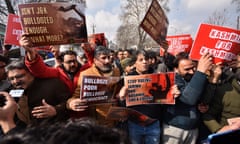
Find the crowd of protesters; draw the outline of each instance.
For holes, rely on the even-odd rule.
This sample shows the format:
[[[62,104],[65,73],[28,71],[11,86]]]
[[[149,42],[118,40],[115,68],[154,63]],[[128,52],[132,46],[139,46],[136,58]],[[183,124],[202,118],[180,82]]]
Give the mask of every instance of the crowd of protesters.
[[[100,45],[96,46],[84,44],[78,47],[84,49],[84,54],[80,54],[73,49],[71,45],[65,46],[50,46],[55,59],[55,66],[49,66],[45,64],[42,58],[31,45],[31,41],[27,35],[22,35],[20,42],[21,47],[25,49],[25,57],[10,62],[7,57],[0,56],[0,98],[1,102],[0,109],[0,120],[1,132],[0,143],[66,143],[105,143],[160,144],[199,144],[206,139],[209,134],[222,132],[230,130],[240,129],[240,56],[231,62],[224,64],[221,63],[213,64],[212,57],[209,53],[204,54],[199,61],[194,61],[189,58],[187,53],[181,52],[175,56],[165,52],[161,59],[159,55],[149,50],[140,49],[136,50],[131,49],[125,50],[120,49],[114,51]],[[117,100],[108,104],[88,105],[88,103],[80,98],[80,92],[83,76],[90,75],[108,77],[122,77],[130,75],[140,75],[158,73],[164,73],[167,72],[176,72],[172,95],[173,94],[175,98],[175,105],[148,104],[132,106],[128,108],[141,112],[144,115],[151,118],[151,121],[137,121],[129,115],[128,120],[120,121],[107,119],[106,116],[110,107],[115,106],[126,107],[126,98],[128,94],[128,88],[122,82],[120,91],[113,87],[108,88],[115,96]],[[19,99],[13,99],[9,91],[19,89],[25,90]],[[78,60],[83,55],[87,56],[83,59]],[[229,118],[234,122],[228,123]],[[94,120],[94,124],[87,121]]]

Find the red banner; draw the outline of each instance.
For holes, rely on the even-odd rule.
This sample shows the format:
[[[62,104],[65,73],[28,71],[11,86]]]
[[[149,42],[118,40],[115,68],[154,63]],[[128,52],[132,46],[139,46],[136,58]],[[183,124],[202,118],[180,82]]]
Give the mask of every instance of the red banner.
[[[186,35],[181,35],[167,36],[167,37],[166,41],[167,40],[169,45],[168,49],[168,53],[173,54],[171,55],[176,55],[181,52],[187,52],[189,53],[191,49],[193,41],[191,35],[189,34],[184,34]]]
[[[190,58],[194,60],[199,60],[201,56],[208,52],[208,53],[212,54],[214,63],[222,62],[226,62],[230,61],[236,57],[236,55],[240,53],[240,31],[235,29],[228,28],[214,25],[205,24],[201,24],[198,31],[197,35],[190,53]]]
[[[8,20],[7,24],[6,31],[4,39],[4,45],[10,44],[11,45],[15,45],[19,46],[19,40],[22,33],[21,22],[19,16],[13,14],[9,14],[8,16]]]
[[[131,76],[125,76],[124,80],[125,84],[128,88],[128,95],[126,98],[126,105],[128,106],[146,104],[174,104],[175,100],[172,94],[171,93],[171,89],[174,84],[174,79],[175,73],[171,72],[166,73],[150,74]]]
[[[96,33],[98,34],[93,34],[88,37],[88,42],[94,46],[98,46],[101,45],[107,47],[107,41],[105,37],[104,33]]]

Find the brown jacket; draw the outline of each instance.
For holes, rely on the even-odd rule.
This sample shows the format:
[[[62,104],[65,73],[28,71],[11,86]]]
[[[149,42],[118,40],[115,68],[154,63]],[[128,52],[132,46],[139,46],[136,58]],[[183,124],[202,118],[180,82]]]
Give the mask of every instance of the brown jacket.
[[[46,99],[44,100],[50,105],[54,106],[56,110],[57,114],[53,117],[49,118],[46,119],[54,121],[56,120],[59,121],[63,121],[68,119],[69,117],[68,112],[66,108],[66,102],[70,95],[69,91],[63,82],[58,79],[53,78],[49,79],[39,79],[35,78],[35,79],[31,85],[25,90],[24,91],[24,95],[19,98],[18,105],[19,107],[17,113],[18,118],[22,121],[27,124],[34,124],[32,125],[38,124],[44,120],[47,120],[45,119],[38,119],[32,116],[31,112],[35,106],[36,107],[42,105],[42,99]]]
[[[93,105],[89,106],[89,116],[94,118],[99,124],[109,126],[113,126],[114,122],[109,120],[106,120],[106,116],[109,109],[113,104],[109,104],[103,103],[105,104]],[[92,65],[91,67],[86,70],[82,72],[81,73],[78,81],[78,85],[72,97],[68,100],[67,104],[73,99],[79,98],[80,96],[80,91],[81,87],[82,79],[84,75],[87,75],[92,76],[90,75],[98,76],[102,76],[106,77],[111,76],[119,76],[120,78],[120,73],[119,69],[115,68],[109,73],[107,74],[103,74],[99,72],[95,65]],[[68,105],[67,106],[68,108]]]

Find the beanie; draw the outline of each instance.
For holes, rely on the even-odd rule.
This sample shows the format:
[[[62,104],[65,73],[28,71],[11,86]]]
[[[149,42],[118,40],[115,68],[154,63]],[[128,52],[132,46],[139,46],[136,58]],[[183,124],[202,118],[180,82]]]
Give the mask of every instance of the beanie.
[[[120,62],[123,69],[124,70],[127,66],[131,66],[135,63],[134,62],[132,58],[126,58],[124,59],[120,61],[122,62]]]

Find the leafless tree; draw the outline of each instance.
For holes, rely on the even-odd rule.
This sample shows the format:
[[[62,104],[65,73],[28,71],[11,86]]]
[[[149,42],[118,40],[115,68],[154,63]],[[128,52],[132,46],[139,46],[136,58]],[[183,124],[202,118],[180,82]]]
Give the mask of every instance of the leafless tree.
[[[133,45],[135,45],[135,39],[136,35],[134,34],[137,34],[132,32],[134,31],[131,31],[131,30],[133,26],[131,25],[122,25],[118,28],[117,33],[117,34],[116,38],[117,36],[118,47],[121,48],[126,49]]]
[[[146,32],[140,27],[139,26],[145,15],[151,3],[151,1],[149,0],[126,0],[126,1],[122,6],[122,12],[120,16],[122,23],[117,32],[117,44],[124,47],[128,47],[134,44],[137,45],[138,48],[143,48],[145,45],[147,36],[148,36]],[[159,0],[160,3],[165,12],[169,12],[169,9],[167,5],[168,4],[168,0]]]
[[[236,4],[237,8],[236,11],[239,12],[240,12],[240,1],[238,0],[232,0],[233,5],[234,4]]]
[[[217,25],[223,26],[227,24],[228,20],[227,22],[228,16],[228,11],[225,9],[219,11],[217,10],[212,13],[213,14],[209,16],[206,22],[207,23]]]

